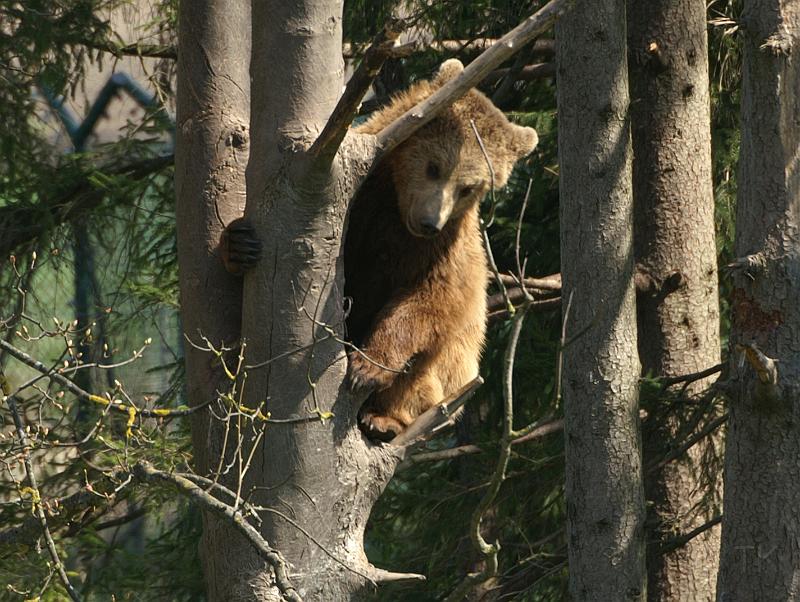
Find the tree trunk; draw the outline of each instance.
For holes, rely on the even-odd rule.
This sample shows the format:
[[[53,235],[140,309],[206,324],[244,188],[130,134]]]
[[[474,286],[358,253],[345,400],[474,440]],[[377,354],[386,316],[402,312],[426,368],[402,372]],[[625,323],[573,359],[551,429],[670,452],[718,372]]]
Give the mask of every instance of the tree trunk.
[[[631,162],[624,2],[617,0],[578,3],[577,8],[560,19],[556,27],[557,53],[563,299],[572,299],[565,314],[567,342],[564,352],[563,390],[565,407],[567,513],[568,517],[570,590],[572,600],[643,600],[645,596],[644,515],[638,405],[639,363],[637,359],[633,275]]]
[[[293,352],[288,357],[248,371],[246,403],[253,407],[265,399],[273,420],[299,419],[295,422],[268,425],[261,450],[257,451],[248,481],[261,487],[252,501],[282,513],[264,513],[261,533],[290,561],[293,584],[304,600],[333,601],[351,599],[370,586],[366,576],[378,581],[363,553],[363,534],[372,505],[393,473],[398,458],[392,450],[367,444],[354,424],[357,405],[341,387],[347,363],[343,345],[343,272],[341,244],[348,202],[371,165],[375,149],[372,137],[349,136],[334,158],[316,159],[306,152],[318,136],[342,93],[343,65],[341,48],[342,2],[326,0],[273,1],[253,2],[252,120],[253,148],[247,173],[248,195],[246,215],[264,242],[264,255],[256,268],[245,276],[242,330],[247,342],[246,363],[255,364]],[[228,579],[228,600],[280,599],[264,564],[249,551],[238,551],[230,561],[246,570],[238,579]]]
[[[638,346],[643,374],[669,377],[694,373],[720,363],[718,291],[711,162],[710,116],[705,2],[701,0],[628,0],[628,28],[635,210],[635,259],[655,281],[655,291],[638,296]],[[648,599],[655,601],[713,600],[718,562],[719,529],[709,529],[673,551],[662,554],[660,549],[668,539],[695,529],[713,517],[721,494],[721,481],[703,469],[703,459],[717,455],[721,440],[718,433],[693,446],[684,457],[666,464],[644,479],[652,515],[648,521]],[[699,430],[707,419],[691,405],[665,402],[651,408],[644,424],[644,466],[656,465],[671,448]],[[707,379],[691,384],[688,393],[699,393],[711,383]]]
[[[745,34],[743,65],[742,131],[736,237],[737,269],[733,295],[731,343],[737,347],[731,361],[732,380],[729,428],[726,441],[725,498],[719,578],[717,588],[719,601],[800,599],[800,521],[797,510],[800,493],[800,303],[800,69],[800,4],[783,0],[752,0],[744,3],[743,23]],[[742,346],[747,346],[746,362],[741,354]]]
[[[245,198],[245,173],[249,144],[249,53],[250,9],[249,0],[180,0],[176,144],[176,206],[182,330],[194,343],[202,346],[200,332],[218,348],[224,343],[232,347],[239,338],[242,282],[225,272],[216,247],[223,227],[243,213]],[[205,513],[201,550],[209,600],[227,600],[226,580],[231,578],[229,565],[221,560],[250,546],[245,540],[211,514]],[[196,405],[217,397],[216,390],[224,390],[227,381],[218,362],[212,355],[185,344],[187,394],[191,404]],[[208,475],[221,453],[223,424],[213,419],[209,412],[199,412],[193,415],[192,433],[195,463],[198,474]]]

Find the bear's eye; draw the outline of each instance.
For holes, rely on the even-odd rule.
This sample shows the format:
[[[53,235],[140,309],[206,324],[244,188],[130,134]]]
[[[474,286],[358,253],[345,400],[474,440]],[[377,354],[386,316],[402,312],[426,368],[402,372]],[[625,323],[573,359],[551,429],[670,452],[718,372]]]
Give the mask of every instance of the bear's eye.
[[[465,186],[461,188],[460,189],[458,193],[460,198],[464,198],[468,196],[473,192],[475,187],[473,186]]]
[[[432,162],[429,162],[426,169],[426,173],[427,177],[434,180],[438,180],[440,177],[440,171],[439,166]]]

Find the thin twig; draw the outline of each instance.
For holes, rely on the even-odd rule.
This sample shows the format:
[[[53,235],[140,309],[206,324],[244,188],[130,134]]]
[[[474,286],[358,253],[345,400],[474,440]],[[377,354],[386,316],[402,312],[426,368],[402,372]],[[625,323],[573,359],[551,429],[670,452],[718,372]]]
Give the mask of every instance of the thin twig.
[[[72,381],[56,371],[46,366],[26,353],[0,338],[0,348],[16,359],[64,387],[79,398],[104,406],[108,406],[114,411],[128,415],[132,414],[153,418],[170,418],[190,415],[208,406],[213,399],[190,408],[178,409],[145,409],[122,403],[117,400],[109,399],[87,392]]]
[[[49,554],[60,579],[70,598],[75,602],[80,602],[81,598],[72,585],[66,573],[65,567],[61,561],[49,528],[35,472],[30,457],[31,444],[17,406],[15,396],[8,395],[9,387],[4,375],[0,373],[0,383],[6,403],[12,415],[17,435],[22,448],[21,453],[29,488],[21,489],[20,494],[25,492],[30,495],[34,513],[39,521]]]
[[[490,227],[494,219],[495,203],[494,191],[495,187],[495,173],[492,162],[490,158],[480,135],[474,122],[474,120],[470,119],[470,125],[473,131],[488,168],[490,176],[490,188],[491,204],[489,213],[489,217],[486,221],[479,217],[479,225],[490,270],[494,277],[498,286],[504,298],[506,311],[513,316],[515,310],[514,306],[508,296],[508,292],[502,280],[494,258],[488,234],[488,227]]]
[[[454,602],[462,600],[467,591],[476,583],[480,583],[498,573],[498,563],[499,543],[491,544],[487,543],[481,533],[481,525],[484,515],[494,502],[506,475],[506,471],[511,454],[513,427],[513,370],[516,350],[525,316],[529,307],[528,303],[524,303],[514,318],[511,335],[504,358],[503,387],[504,408],[503,429],[498,460],[488,488],[473,514],[471,522],[470,535],[472,541],[485,563],[485,568],[481,572],[468,574],[447,598],[447,602]]]
[[[477,445],[471,444],[440,450],[417,453],[410,456],[398,466],[397,471],[401,471],[414,465],[421,463],[455,459],[463,456],[484,453],[489,450]],[[563,419],[559,418],[538,424],[528,432],[511,440],[512,446],[542,438],[546,436],[563,430]]]
[[[254,527],[248,523],[239,511],[213,497],[196,484],[184,477],[156,469],[148,463],[140,462],[134,466],[133,472],[138,479],[149,482],[158,481],[171,485],[180,493],[186,496],[205,509],[226,519],[253,545],[260,557],[273,568],[276,585],[286,599],[292,602],[303,602],[301,598],[289,579],[287,563],[280,552],[271,547],[268,543]]]

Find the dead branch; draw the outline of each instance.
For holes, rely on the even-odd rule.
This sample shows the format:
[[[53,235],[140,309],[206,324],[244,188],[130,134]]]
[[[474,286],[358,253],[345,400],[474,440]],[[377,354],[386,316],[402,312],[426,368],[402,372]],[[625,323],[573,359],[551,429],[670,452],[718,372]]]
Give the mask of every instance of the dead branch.
[[[294,588],[288,576],[288,565],[280,552],[271,547],[268,543],[254,527],[250,525],[239,511],[213,497],[196,484],[184,477],[158,470],[148,463],[140,462],[134,466],[133,473],[140,480],[146,482],[160,482],[168,484],[206,510],[223,518],[228,521],[253,545],[260,557],[270,565],[274,572],[276,585],[286,599],[295,602],[302,602],[302,599]]]
[[[498,41],[493,38],[476,38],[469,40],[436,40],[428,42],[417,40],[396,48],[395,53],[403,49],[404,54],[399,56],[407,56],[412,53],[429,50],[451,54],[479,53],[487,50]],[[551,56],[555,53],[554,39],[535,40],[531,50],[533,54]],[[343,46],[343,56],[347,59],[356,58],[363,53],[365,45],[346,42]]]
[[[663,555],[683,546],[693,539],[721,522],[723,517],[722,515],[718,515],[710,520],[685,534],[676,537],[665,542],[658,550],[658,554]]]
[[[403,447],[407,450],[434,436],[446,428],[453,425],[458,411],[484,382],[483,378],[478,376],[442,401],[419,416],[410,426],[391,441],[391,445]]]
[[[539,63],[527,65],[518,70],[514,77],[514,81],[532,81],[556,76],[555,63],[549,62],[547,63]],[[501,79],[508,78],[511,72],[511,68],[501,68],[489,73],[483,81],[484,84],[493,85],[499,82]]]
[[[743,352],[748,363],[753,367],[761,384],[775,386],[778,382],[777,360],[768,357],[753,343],[746,343],[736,345],[737,351]]]
[[[311,156],[328,158],[333,157],[338,149],[357,112],[362,99],[379,73],[385,61],[390,57],[399,36],[405,27],[403,20],[393,18],[387,23],[379,34],[375,37],[356,70],[348,81],[344,92],[320,135],[312,146],[309,152]]]
[[[172,45],[147,44],[139,42],[127,44],[116,44],[110,41],[102,41],[86,40],[81,42],[83,46],[112,54],[117,57],[129,56],[145,58],[151,58],[177,60],[177,47]]]
[[[504,76],[500,78],[499,85],[495,90],[491,97],[492,103],[501,108],[504,108],[505,104],[510,97],[519,76],[529,59],[531,53],[529,48],[528,48],[516,56],[510,68],[505,70],[506,72]],[[530,186],[531,182],[529,181],[528,191],[526,195],[526,201],[530,191]],[[520,213],[524,213],[524,208]],[[488,74],[491,75],[497,71]],[[527,204],[525,201],[523,205]]]
[[[442,110],[477,85],[490,73],[536,37],[550,27],[557,18],[572,4],[572,0],[552,0],[541,9],[499,40],[467,66],[463,72],[448,82],[427,99],[411,109],[401,116],[377,135],[377,140],[383,154],[388,153],[418,129],[430,121]]]
[[[706,437],[710,435],[727,422],[729,418],[729,414],[725,413],[707,424],[699,431],[687,439],[683,444],[671,451],[659,461],[646,468],[646,472],[650,474],[654,473],[668,463],[680,457],[684,454],[692,447]]]
[[[552,291],[561,292],[561,275],[559,273],[540,278],[524,277],[524,286],[535,291],[539,290],[544,291]],[[509,274],[500,274],[500,278],[506,286],[518,286],[519,282],[516,276]]]
[[[721,372],[725,366],[724,362],[703,370],[693,373],[671,377],[665,377],[661,379],[662,389],[668,388],[676,384],[684,383],[689,384]]]
[[[766,269],[767,263],[766,255],[762,252],[758,252],[753,254],[737,258],[725,267],[732,273],[742,273],[752,279],[757,275],[761,273]]]
[[[471,444],[441,450],[417,453],[412,455],[407,458],[399,465],[397,470],[401,471],[414,465],[427,462],[449,460],[464,456],[485,453],[486,449],[477,445]],[[516,438],[511,441],[512,446],[542,438],[553,433],[563,431],[563,419],[556,419],[538,425],[525,435]]]

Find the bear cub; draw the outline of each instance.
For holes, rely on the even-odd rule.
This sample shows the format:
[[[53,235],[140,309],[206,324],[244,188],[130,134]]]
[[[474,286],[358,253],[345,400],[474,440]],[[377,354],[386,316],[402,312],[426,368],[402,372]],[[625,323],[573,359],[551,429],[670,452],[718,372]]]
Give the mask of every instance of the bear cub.
[[[387,155],[368,177],[351,204],[344,248],[345,294],[353,300],[346,325],[348,339],[355,347],[348,355],[348,383],[354,393],[371,393],[359,412],[360,426],[369,438],[390,441],[417,417],[476,377],[485,337],[487,266],[479,224],[479,202],[490,189],[504,187],[516,161],[530,153],[539,141],[534,129],[511,124],[486,96],[474,88]],[[416,83],[354,130],[363,134],[376,134],[464,69],[457,59],[444,62],[433,80]],[[257,253],[252,235],[235,222],[223,237],[222,250],[228,269],[239,274]],[[493,177],[472,127],[474,122],[492,166]]]

